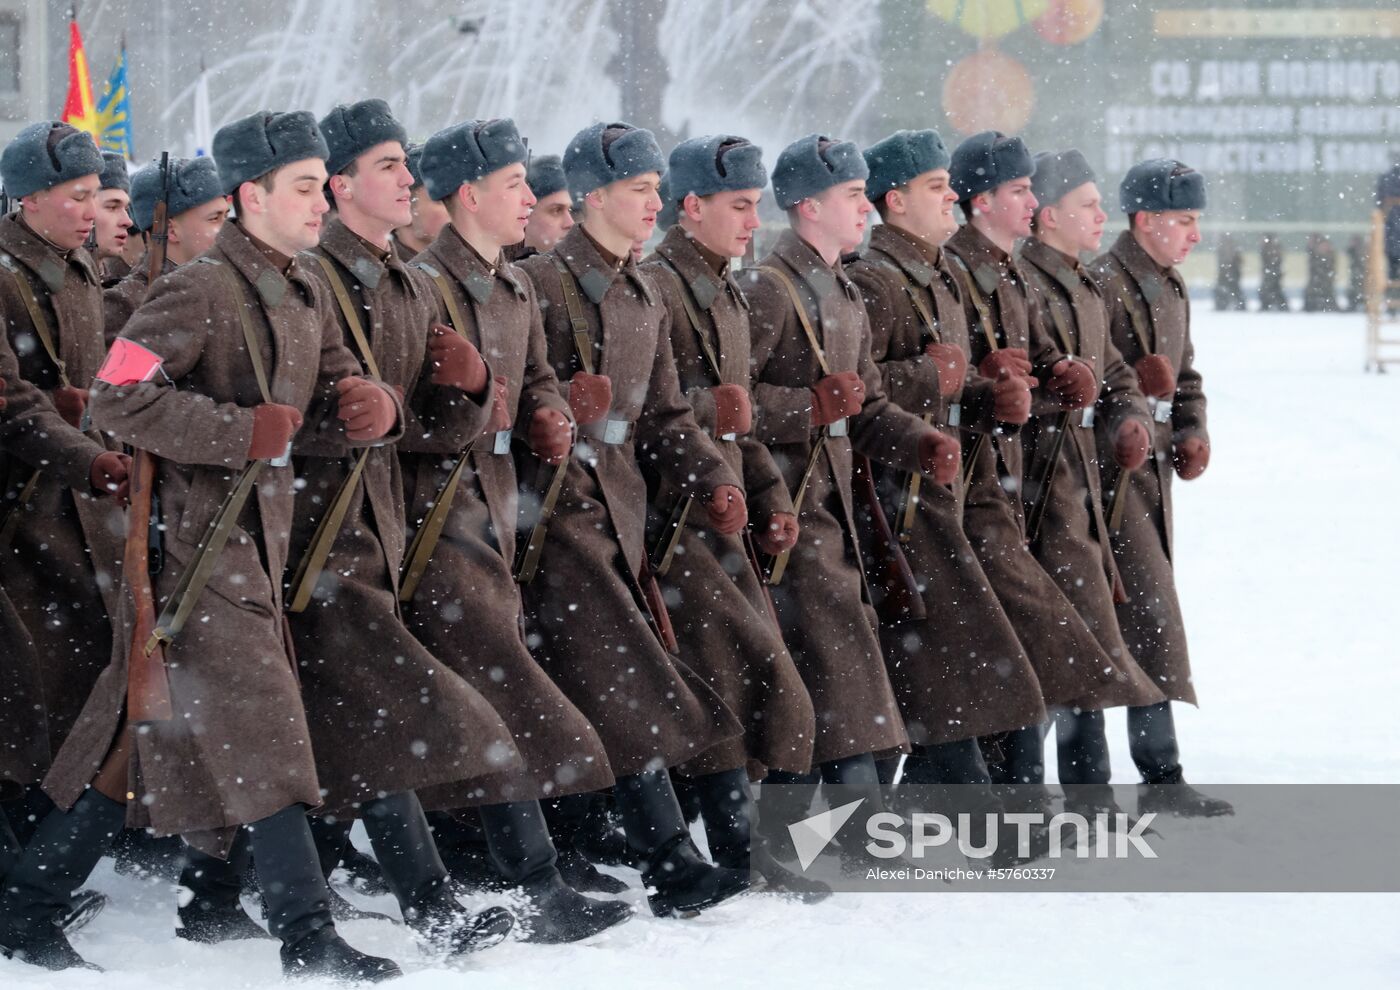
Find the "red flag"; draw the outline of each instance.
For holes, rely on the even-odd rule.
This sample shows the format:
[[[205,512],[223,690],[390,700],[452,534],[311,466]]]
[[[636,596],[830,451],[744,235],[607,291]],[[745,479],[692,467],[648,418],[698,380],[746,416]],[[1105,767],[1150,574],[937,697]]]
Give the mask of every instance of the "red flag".
[[[163,358],[141,345],[129,340],[118,338],[112,345],[107,356],[95,377],[99,380],[115,386],[127,386],[153,380],[163,365]]]
[[[69,82],[66,99],[61,120],[98,138],[99,124],[83,41],[75,18],[70,23]]]

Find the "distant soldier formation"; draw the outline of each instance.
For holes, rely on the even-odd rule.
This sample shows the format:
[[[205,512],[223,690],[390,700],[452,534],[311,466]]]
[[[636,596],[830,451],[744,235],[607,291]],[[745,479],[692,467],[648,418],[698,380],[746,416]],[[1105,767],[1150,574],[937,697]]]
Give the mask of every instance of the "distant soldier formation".
[[[285,974],[373,982],[401,975],[397,964],[350,946],[335,923],[361,915],[328,882],[341,866],[392,896],[409,931],[447,959],[517,936],[538,943],[579,942],[627,921],[626,883],[598,865],[635,867],[655,916],[689,918],[745,894],[820,901],[831,888],[804,876],[791,847],[758,838],[754,792],[767,784],[840,786],[901,809],[916,785],[957,785],[967,812],[1047,811],[1045,738],[1080,813],[1115,812],[1105,711],[1125,708],[1141,811],[1216,817],[1233,809],[1187,784],[1172,710],[1198,701],[1174,575],[1173,486],[1208,469],[1207,389],[1192,346],[1190,297],[1178,267],[1200,242],[1207,178],[1179,160],[1140,161],[1110,197],[1086,157],[988,130],[950,149],[934,130],[897,131],[868,147],[813,133],[770,155],[743,135],[699,135],[664,153],[650,131],[622,122],[586,126],[556,155],[534,156],[511,119],[463,120],[414,145],[386,102],[366,99],[328,112],[257,112],[217,131],[212,158],[162,158],[132,173],[66,123],[31,123],[4,149],[0,169],[11,209],[0,221],[0,592],[6,647],[0,658],[0,950],[50,971],[91,966],[70,940],[106,900],[84,886],[101,857],[179,876],[178,936],[198,942],[275,939]],[[785,214],[782,233],[749,265],[763,199]],[[1317,244],[1316,304],[1335,307],[1330,246]],[[468,910],[459,894],[512,890],[521,909]],[[1240,308],[1239,255],[1222,252],[1223,308]],[[246,914],[240,894],[257,889],[264,923]],[[348,842],[361,821],[374,857]],[[1028,856],[1046,855],[1048,831],[1037,830]]]

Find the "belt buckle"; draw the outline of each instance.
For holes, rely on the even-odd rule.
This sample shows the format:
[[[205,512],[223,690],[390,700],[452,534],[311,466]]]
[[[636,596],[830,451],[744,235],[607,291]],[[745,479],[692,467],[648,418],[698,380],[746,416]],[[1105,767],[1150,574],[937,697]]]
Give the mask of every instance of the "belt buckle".
[[[629,425],[628,421],[619,419],[608,419],[605,425],[602,438],[604,443],[610,445],[622,445],[627,439]]]
[[[1153,411],[1153,417],[1156,423],[1168,423],[1171,419],[1173,404],[1170,400],[1156,399]]]
[[[1095,408],[1091,406],[1082,410],[1081,415],[1080,428],[1093,428],[1095,420]]]
[[[961,418],[961,403],[950,403],[947,409],[946,425],[950,427],[956,427],[960,426]]]
[[[848,421],[845,417],[829,424],[828,429],[828,436],[833,437],[846,437],[848,434]]]
[[[289,441],[284,451],[280,456],[268,460],[269,466],[278,468],[287,467],[290,463],[290,459],[292,451],[292,443]]]
[[[738,438],[738,434],[734,432],[731,432],[722,434],[717,437],[718,440],[726,442],[736,442]]]
[[[495,432],[492,453],[498,455],[509,454],[511,446],[512,430],[508,428]]]

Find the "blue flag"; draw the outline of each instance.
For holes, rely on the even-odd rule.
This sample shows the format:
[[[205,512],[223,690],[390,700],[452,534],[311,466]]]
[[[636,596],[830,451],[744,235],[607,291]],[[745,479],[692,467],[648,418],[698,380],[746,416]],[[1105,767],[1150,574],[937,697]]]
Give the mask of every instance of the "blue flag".
[[[101,150],[119,153],[129,160],[133,160],[132,135],[127,69],[127,53],[123,46],[118,60],[104,87],[104,91],[97,105],[99,146]]]

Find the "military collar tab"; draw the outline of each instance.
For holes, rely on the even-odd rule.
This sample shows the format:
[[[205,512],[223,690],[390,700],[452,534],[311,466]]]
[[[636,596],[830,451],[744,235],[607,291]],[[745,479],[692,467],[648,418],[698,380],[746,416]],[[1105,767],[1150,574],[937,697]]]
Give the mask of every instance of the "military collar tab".
[[[358,282],[367,289],[374,290],[378,285],[385,271],[385,265],[365,254],[361,254],[352,261],[348,267]]]
[[[970,272],[983,294],[989,296],[993,294],[1002,280],[1002,276],[997,267],[989,262],[983,262]]]
[[[605,297],[614,280],[614,276],[609,274],[607,269],[590,266],[578,279],[579,286],[585,294],[594,305],[600,305]]]
[[[692,295],[700,309],[709,310],[721,291],[721,284],[714,278],[706,274],[701,273],[687,281]]]
[[[258,275],[254,283],[254,287],[265,305],[269,309],[275,309],[285,296],[288,285],[288,280],[271,268],[266,268]]]

